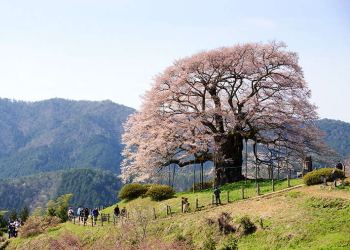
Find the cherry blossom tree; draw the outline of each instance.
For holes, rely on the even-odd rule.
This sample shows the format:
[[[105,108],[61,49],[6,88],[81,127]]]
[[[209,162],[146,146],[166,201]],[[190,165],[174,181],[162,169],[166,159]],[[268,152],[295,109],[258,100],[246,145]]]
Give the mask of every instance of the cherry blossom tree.
[[[125,159],[123,163],[122,171],[125,177],[136,176],[147,178],[152,176],[161,168],[176,162],[180,167],[210,161],[214,162],[216,184],[230,183],[244,178],[242,174],[243,148],[245,140],[253,142],[256,163],[270,165],[279,160],[301,157],[308,152],[316,153],[325,148],[320,135],[313,123],[317,118],[316,106],[309,102],[311,94],[304,79],[302,70],[298,63],[298,55],[294,52],[287,51],[285,43],[273,41],[267,44],[251,43],[222,48],[200,53],[176,61],[162,73],[156,76],[151,88],[143,97],[143,103],[139,111],[130,117],[125,126],[125,133],[123,137]],[[270,157],[259,157],[256,146],[260,145],[258,149]]]

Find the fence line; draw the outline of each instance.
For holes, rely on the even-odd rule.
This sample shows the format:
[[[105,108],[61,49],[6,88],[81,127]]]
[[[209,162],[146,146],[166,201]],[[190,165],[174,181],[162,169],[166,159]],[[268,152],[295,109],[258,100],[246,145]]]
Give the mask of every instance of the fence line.
[[[258,183],[256,183],[256,189],[251,189],[247,191],[243,185],[240,189],[234,190],[230,190],[226,191],[226,195],[222,195],[221,200],[222,204],[228,204],[235,201],[250,198],[256,197],[262,195],[261,190],[264,193],[270,191],[275,193],[275,182],[273,179],[271,182],[271,188],[270,185],[261,185]],[[102,213],[96,218],[90,216],[91,222],[91,227],[99,225],[101,226],[108,225],[116,225],[119,221],[122,225],[125,219],[129,219],[129,211],[124,216],[120,215],[119,217],[113,215],[113,219],[111,222],[111,215]],[[173,217],[173,214],[177,214],[185,212],[183,204],[180,200],[178,208],[174,210],[170,205],[166,205],[164,213],[161,211],[163,210],[157,212],[155,208],[152,208],[153,212],[152,217],[155,221],[158,218],[162,218],[161,214],[165,215],[165,218]],[[196,198],[195,203],[195,209],[193,209],[193,212],[203,210],[201,209],[206,208],[210,208],[210,206],[216,205],[215,195],[212,195],[209,199],[203,198],[202,199]],[[88,221],[83,217],[75,217],[73,221],[74,224],[83,225],[87,225]],[[288,190],[290,187],[289,179],[287,179],[287,188],[283,188],[277,192]],[[80,218],[78,222],[76,222],[76,218]],[[211,198],[211,204],[209,203]],[[192,212],[191,210],[187,212]],[[101,223],[96,223],[99,221]]]

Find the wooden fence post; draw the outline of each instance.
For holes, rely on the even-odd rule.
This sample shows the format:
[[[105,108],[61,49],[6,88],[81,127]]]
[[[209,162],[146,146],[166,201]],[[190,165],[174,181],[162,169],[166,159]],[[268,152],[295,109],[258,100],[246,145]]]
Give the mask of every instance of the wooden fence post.
[[[229,191],[227,191],[227,203],[231,202],[229,200]]]
[[[242,190],[241,194],[242,192],[242,199],[246,198],[244,196],[244,187],[242,187],[241,192]]]
[[[290,171],[291,170],[287,169],[288,173],[287,171],[287,177],[288,189],[290,186]]]
[[[274,184],[274,179],[272,179],[272,191],[274,192],[275,191]]]

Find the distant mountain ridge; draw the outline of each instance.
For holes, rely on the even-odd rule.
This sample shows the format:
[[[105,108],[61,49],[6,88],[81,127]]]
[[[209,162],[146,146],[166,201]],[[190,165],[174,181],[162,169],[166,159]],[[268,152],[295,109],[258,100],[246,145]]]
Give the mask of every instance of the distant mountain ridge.
[[[56,98],[43,101],[35,102],[14,101],[7,99],[0,99],[0,177],[17,177],[34,174],[74,168],[94,168],[112,171],[114,173],[120,173],[121,154],[122,148],[120,141],[123,130],[123,124],[129,115],[133,113],[134,109],[108,101],[75,101]]]
[[[326,143],[338,153],[345,157],[350,157],[350,123],[344,122],[339,120],[325,119],[321,119],[315,123],[319,130],[325,133],[325,138]]]

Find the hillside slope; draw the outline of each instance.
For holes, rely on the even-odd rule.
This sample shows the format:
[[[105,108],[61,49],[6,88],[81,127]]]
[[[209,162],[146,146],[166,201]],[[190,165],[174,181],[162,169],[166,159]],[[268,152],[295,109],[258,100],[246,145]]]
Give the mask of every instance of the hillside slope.
[[[345,157],[349,157],[350,155],[350,123],[345,122],[337,120],[327,119],[322,119],[318,121],[314,124],[319,128],[319,130],[325,133],[325,137],[324,138],[327,144],[332,148],[338,153]]]
[[[123,124],[131,113],[136,110],[108,101],[95,102],[89,101],[74,101],[57,98],[43,101],[35,102],[14,101],[7,99],[0,99],[0,177],[16,177],[73,168],[96,168],[119,173],[120,169],[122,147],[120,142],[123,131]]]
[[[159,218],[154,220],[151,210],[155,207],[163,207],[167,204],[172,203],[172,199],[161,202],[157,202],[137,200],[127,203],[121,203],[120,206],[127,206],[129,213],[129,219],[123,220],[116,224],[110,223],[93,227],[74,224],[70,222],[63,224],[46,234],[37,237],[18,240],[12,240],[7,249],[20,249],[26,247],[41,249],[60,246],[64,249],[172,249],[325,249],[350,249],[349,230],[347,223],[350,219],[350,189],[322,189],[318,186],[302,187],[272,195],[242,200],[219,206],[213,206],[205,210]],[[190,193],[178,193],[175,198],[178,202],[181,196]],[[239,248],[223,248],[229,245]],[[211,195],[210,189],[205,195]]]
[[[55,200],[62,195],[67,194],[73,194],[72,198],[70,202],[71,206],[77,207],[80,205],[91,208],[98,206],[109,206],[120,200],[117,197],[122,185],[122,180],[110,171],[105,171],[97,169],[70,169],[33,175],[10,179],[0,179],[0,211],[11,211],[15,210],[19,213],[25,205],[31,213],[36,207],[41,207],[45,208],[46,203],[50,200]]]

